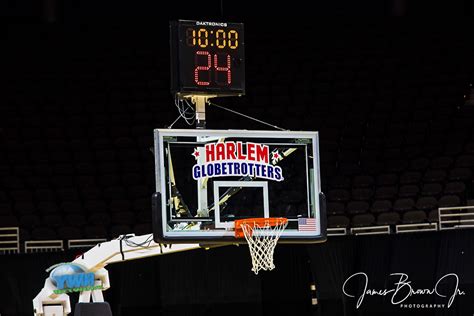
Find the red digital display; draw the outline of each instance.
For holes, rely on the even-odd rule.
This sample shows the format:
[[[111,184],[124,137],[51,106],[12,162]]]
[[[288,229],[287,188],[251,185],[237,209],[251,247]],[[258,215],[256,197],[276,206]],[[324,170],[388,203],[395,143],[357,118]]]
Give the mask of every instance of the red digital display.
[[[228,95],[243,95],[245,90],[244,43],[243,23],[226,23],[191,21],[178,21],[171,23],[171,52],[172,74],[172,92],[180,94],[206,94],[223,96]]]

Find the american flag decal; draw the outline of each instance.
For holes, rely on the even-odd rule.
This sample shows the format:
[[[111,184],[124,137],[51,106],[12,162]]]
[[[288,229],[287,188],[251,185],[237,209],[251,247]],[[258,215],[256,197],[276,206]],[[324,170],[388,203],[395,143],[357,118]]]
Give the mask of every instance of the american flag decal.
[[[298,218],[298,230],[301,231],[316,231],[316,219],[312,218]]]

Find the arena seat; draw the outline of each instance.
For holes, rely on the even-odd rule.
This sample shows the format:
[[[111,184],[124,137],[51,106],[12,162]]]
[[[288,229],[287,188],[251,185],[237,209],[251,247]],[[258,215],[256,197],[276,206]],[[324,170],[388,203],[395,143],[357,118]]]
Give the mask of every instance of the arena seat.
[[[460,105],[468,70],[459,67],[440,76],[439,69],[451,69],[450,58],[432,59],[427,56],[415,61],[400,55],[382,37],[374,39],[374,47],[366,47],[362,50],[341,50],[330,45],[322,48],[325,57],[313,68],[307,66],[306,56],[285,51],[296,67],[278,67],[271,78],[259,75],[261,65],[248,63],[247,71],[253,74],[244,102],[255,115],[280,125],[301,130],[316,130],[320,132],[321,165],[321,181],[328,198],[328,223],[350,227],[350,220],[342,214],[377,214],[376,223],[398,224],[401,215],[420,207],[422,201],[444,205],[465,205],[467,199],[472,197],[472,170],[474,166],[474,146],[472,130],[472,109]],[[57,227],[60,217],[67,227],[84,227],[87,218],[98,224],[82,236],[107,235],[113,225],[149,225],[151,218],[150,196],[154,189],[154,160],[149,148],[153,146],[153,128],[170,122],[176,117],[173,106],[156,106],[156,104],[170,104],[169,91],[162,86],[168,79],[167,71],[143,71],[158,61],[167,60],[168,51],[155,51],[155,47],[137,50],[131,58],[114,58],[110,51],[122,42],[98,42],[99,50],[92,52],[85,47],[70,52],[72,73],[68,90],[49,93],[42,79],[46,75],[26,69],[17,70],[11,80],[25,87],[24,94],[10,88],[3,96],[15,102],[5,102],[1,117],[8,117],[2,127],[1,136],[6,140],[0,158],[0,216],[18,219],[23,230],[55,222]],[[213,128],[252,128],[252,123],[227,117],[215,122]],[[281,205],[293,213],[298,207],[300,198],[292,198]],[[95,88],[105,82],[110,82],[106,96]],[[124,68],[133,75],[116,76]],[[101,78],[96,77],[96,69],[102,69]],[[383,67],[376,67],[378,60],[383,61]],[[410,35],[396,34],[402,39]],[[99,216],[104,216],[105,222],[100,222]],[[298,116],[292,113],[306,113]]]
[[[68,240],[79,239],[83,238],[82,230],[78,227],[70,226],[62,226],[57,229],[57,235],[59,239],[64,240]]]
[[[447,194],[455,194],[459,196],[463,196],[466,190],[466,186],[465,183],[461,182],[451,182],[447,183],[444,189],[444,193]]]
[[[393,210],[397,212],[403,212],[408,211],[414,209],[415,205],[415,203],[413,199],[409,198],[402,198],[395,200],[395,202],[393,204]]]
[[[416,202],[416,209],[425,211],[429,211],[436,208],[438,203],[436,198],[432,197],[420,197]]]
[[[366,227],[371,226],[375,223],[375,219],[374,215],[370,214],[356,214],[358,215],[354,215],[351,222],[353,227]]]
[[[107,230],[106,230],[105,226],[101,225],[92,225],[90,226],[86,226],[84,229],[84,233],[83,235],[85,238],[92,239],[107,238],[108,236]]]
[[[454,195],[445,195],[440,198],[437,203],[439,207],[456,207],[461,205],[461,200],[458,196]]]
[[[398,213],[394,212],[389,212],[387,213],[382,213],[377,216],[376,224],[379,225],[394,225],[399,223],[400,221],[400,216]]]
[[[388,212],[392,210],[392,205],[391,201],[387,200],[375,200],[372,204],[370,211],[373,213],[383,213]]]
[[[344,203],[336,202],[328,202],[327,205],[327,211],[328,215],[331,215],[344,214],[345,208],[345,207]]]
[[[426,221],[427,217],[425,212],[423,211],[418,210],[414,211],[409,211],[403,214],[402,221],[404,224],[408,224],[421,223],[425,221]]]
[[[390,186],[386,187],[380,187],[376,189],[375,198],[377,199],[386,200],[390,200],[394,199],[397,195],[398,194],[398,190],[396,186]]]
[[[349,227],[350,223],[350,219],[348,217],[341,215],[336,215],[332,216],[329,216],[328,219],[328,223],[327,221],[328,228],[345,228]]]
[[[408,185],[404,185],[400,186],[398,193],[398,196],[401,198],[412,198],[416,197],[419,193],[420,190],[418,186],[413,184],[406,184]]]
[[[57,235],[55,231],[51,228],[45,227],[35,227],[31,232],[31,236],[33,240],[53,240],[57,239]]]
[[[356,214],[367,213],[369,209],[369,203],[365,201],[351,201],[349,202],[348,202],[346,210],[348,214]]]
[[[437,196],[442,193],[443,188],[441,184],[439,183],[429,183],[423,185],[422,188],[421,194],[425,196]]]

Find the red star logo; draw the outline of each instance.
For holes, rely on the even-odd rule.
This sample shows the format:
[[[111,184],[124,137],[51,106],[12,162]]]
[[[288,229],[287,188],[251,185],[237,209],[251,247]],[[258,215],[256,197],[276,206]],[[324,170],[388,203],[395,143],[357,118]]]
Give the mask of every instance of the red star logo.
[[[275,152],[271,155],[273,155],[272,158],[273,160],[277,160],[280,159],[280,156],[278,152]]]
[[[198,149],[198,148],[195,148],[193,153],[190,155],[194,156],[197,161],[200,155],[200,153]]]

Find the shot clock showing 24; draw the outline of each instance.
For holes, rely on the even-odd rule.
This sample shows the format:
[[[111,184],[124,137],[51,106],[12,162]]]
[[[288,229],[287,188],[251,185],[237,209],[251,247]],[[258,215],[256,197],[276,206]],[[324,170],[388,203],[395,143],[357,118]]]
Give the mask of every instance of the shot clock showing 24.
[[[171,71],[171,89],[174,94],[183,97],[194,95],[237,96],[245,94],[244,26],[240,23],[227,23],[178,20],[170,23]]]

